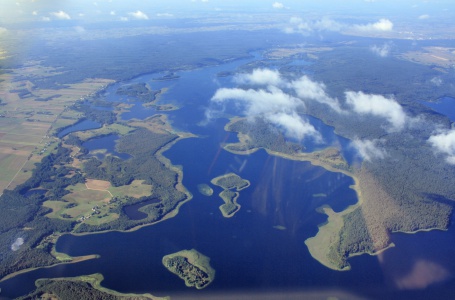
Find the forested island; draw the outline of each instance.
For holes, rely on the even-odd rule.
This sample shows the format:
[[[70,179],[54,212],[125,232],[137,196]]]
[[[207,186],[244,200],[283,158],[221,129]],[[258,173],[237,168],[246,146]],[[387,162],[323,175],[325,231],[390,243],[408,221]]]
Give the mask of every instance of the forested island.
[[[175,274],[185,281],[185,285],[188,287],[194,287],[198,289],[202,289],[208,286],[215,278],[215,270],[210,265],[210,259],[194,249],[189,250],[184,250],[164,256],[162,260],[163,265],[171,272]]]
[[[229,173],[224,175],[217,177],[211,180],[212,184],[222,187],[223,191],[219,195],[225,203],[219,207],[224,217],[229,218],[233,216],[237,212],[238,212],[241,206],[237,203],[237,199],[240,191],[250,186],[250,182],[233,173]]]

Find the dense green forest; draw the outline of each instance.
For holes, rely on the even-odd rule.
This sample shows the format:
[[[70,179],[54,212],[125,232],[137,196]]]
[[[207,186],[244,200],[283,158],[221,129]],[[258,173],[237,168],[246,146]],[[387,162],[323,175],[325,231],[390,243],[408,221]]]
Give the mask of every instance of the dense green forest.
[[[146,83],[136,83],[138,84],[133,84],[122,87],[121,86],[118,90],[117,88],[116,94],[120,95],[124,95],[135,98],[143,102],[148,103],[155,101],[158,94],[160,94],[161,90],[155,91],[151,90],[150,87],[148,87]]]
[[[268,149],[272,151],[288,154],[293,154],[302,150],[304,146],[287,141],[281,132],[263,119],[258,117],[253,121],[246,119],[240,119],[228,124],[226,129],[233,132],[237,132],[248,135],[249,138],[241,143],[229,144],[225,146],[225,150],[236,152],[244,152],[259,148]]]
[[[97,289],[87,282],[82,281],[59,279],[43,279],[38,281],[38,285],[35,290],[27,295],[17,298],[19,300],[49,299],[76,300],[84,299],[115,300],[145,300],[151,298],[139,296],[119,296],[104,292]]]

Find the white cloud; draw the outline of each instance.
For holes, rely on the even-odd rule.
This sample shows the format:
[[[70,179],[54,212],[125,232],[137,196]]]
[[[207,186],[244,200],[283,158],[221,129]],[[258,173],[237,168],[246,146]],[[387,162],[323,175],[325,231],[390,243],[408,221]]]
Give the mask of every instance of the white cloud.
[[[24,244],[24,239],[22,238],[17,238],[13,244],[11,245],[11,249],[12,251],[16,251],[19,250],[20,246]]]
[[[425,15],[421,15],[417,18],[421,20],[428,19],[430,16],[428,14],[423,14]]]
[[[159,17],[173,17],[174,15],[170,13],[157,13],[156,16]]]
[[[329,18],[324,18],[317,20],[306,21],[300,18],[296,17],[292,17],[289,22],[289,27],[285,28],[285,33],[295,33],[308,34],[313,32],[326,31],[341,31],[346,25],[335,21]]]
[[[439,134],[433,135],[428,139],[428,142],[434,147],[437,152],[440,152],[446,155],[446,161],[450,164],[455,164],[455,131],[453,128],[452,130],[444,132]]]
[[[148,20],[149,18],[146,14],[141,11],[137,10],[136,12],[131,12],[127,14],[133,18],[140,20]]]
[[[126,17],[120,17],[120,21],[126,22],[127,20],[128,22],[128,18]]]
[[[377,139],[371,140],[363,140],[356,138],[351,142],[351,146],[356,149],[358,153],[364,160],[369,161],[373,160],[374,159],[383,159],[386,155],[386,154],[385,150],[381,148],[378,144],[382,142],[382,141]]]
[[[354,29],[361,31],[391,31],[393,28],[393,24],[390,20],[384,18],[375,23],[369,23],[365,25],[354,25],[353,28]]]
[[[436,86],[438,86],[438,87],[442,85],[443,84],[443,80],[439,77],[434,77],[429,81]]]
[[[0,34],[6,33],[8,30],[6,28],[2,27],[0,27]]]
[[[252,73],[248,74],[239,74],[234,77],[234,81],[240,84],[264,85],[270,85],[279,86],[283,84],[283,80],[282,80],[279,72],[275,70],[265,69],[255,69]]]
[[[309,137],[318,142],[322,141],[322,137],[311,124],[300,116],[297,112],[299,109],[303,109],[304,105],[303,101],[285,93],[279,88],[270,85],[265,89],[260,89],[256,90],[252,89],[245,90],[237,88],[222,88],[217,90],[211,101],[215,103],[224,104],[230,101],[249,118],[262,117],[283,130],[287,136],[300,140]]]
[[[33,15],[35,16],[39,14],[38,13],[37,11],[33,11],[32,14]]]
[[[322,137],[318,131],[309,123],[305,120],[304,120],[295,112],[289,113],[291,114],[281,112],[279,113],[273,114],[266,116],[269,121],[280,128],[284,130],[286,136],[301,140],[305,137],[311,137],[317,142],[322,142]]]
[[[69,20],[71,19],[70,15],[63,11],[57,11],[59,12],[55,12],[49,13],[53,16],[58,19],[63,20]]]
[[[284,8],[284,7],[283,3],[279,2],[274,2],[272,5],[273,8],[280,9]]]
[[[316,101],[327,105],[339,113],[343,112],[340,106],[338,99],[329,97],[326,92],[326,87],[324,83],[316,82],[312,81],[309,77],[303,75],[300,79],[291,82],[290,86],[294,89],[298,97],[304,99],[308,99]]]
[[[387,130],[394,131],[400,130],[404,127],[407,117],[400,104],[399,104],[393,99],[385,97],[381,95],[367,94],[360,92],[347,91],[349,92],[345,92],[346,98],[346,103],[357,113],[364,115],[372,115],[384,118],[389,122],[392,127]]]
[[[112,16],[116,15],[116,12],[115,11],[110,11],[110,15],[114,15]]]
[[[313,32],[331,31],[338,32],[345,30],[366,31],[391,31],[393,28],[393,24],[390,20],[386,19],[381,19],[375,23],[361,24],[357,24],[351,25],[339,22],[326,17],[318,20],[304,20],[300,18],[296,17],[292,17],[289,22],[289,26],[284,29],[285,33],[294,33],[309,34]]]
[[[42,17],[42,21],[49,22],[51,19],[48,17]]]
[[[386,57],[389,55],[391,48],[391,44],[389,43],[385,43],[381,46],[373,45],[370,49],[373,53],[381,57]]]

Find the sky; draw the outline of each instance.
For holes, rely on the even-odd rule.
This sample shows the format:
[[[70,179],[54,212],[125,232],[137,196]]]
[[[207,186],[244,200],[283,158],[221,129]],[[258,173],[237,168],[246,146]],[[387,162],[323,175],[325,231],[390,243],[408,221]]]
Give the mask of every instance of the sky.
[[[438,13],[454,9],[452,1],[446,0],[402,0],[398,1],[392,0],[346,0],[342,1],[326,0],[313,1],[307,0],[286,0],[282,1],[252,0],[247,1],[239,0],[169,0],[163,1],[151,0],[145,1],[133,0],[129,1],[117,0],[18,0],[0,0],[0,23],[24,21],[77,20],[83,19],[100,20],[143,20],[164,17],[182,17],[185,13],[204,12],[210,12],[219,13],[224,11],[250,13],[270,12],[295,14],[297,15],[306,12],[325,14],[333,13],[350,15],[357,14],[367,15],[374,14],[386,17],[390,14],[396,15],[413,14],[423,19],[427,19]]]

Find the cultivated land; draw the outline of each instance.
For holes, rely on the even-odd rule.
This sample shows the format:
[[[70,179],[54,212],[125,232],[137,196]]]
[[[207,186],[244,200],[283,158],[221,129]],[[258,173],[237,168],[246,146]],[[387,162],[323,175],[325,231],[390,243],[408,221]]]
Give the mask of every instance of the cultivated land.
[[[23,68],[14,69],[12,73],[0,74],[0,97],[1,101],[0,112],[0,195],[5,188],[13,189],[29,178],[34,167],[34,163],[41,161],[42,157],[49,153],[57,142],[51,135],[59,128],[75,123],[81,117],[76,115],[65,115],[64,111],[76,101],[97,91],[113,81],[102,79],[89,79],[81,83],[68,85],[56,90],[49,90],[38,89],[29,80],[17,80],[17,78],[51,76],[59,74],[58,70],[41,66],[39,62],[27,62]]]

